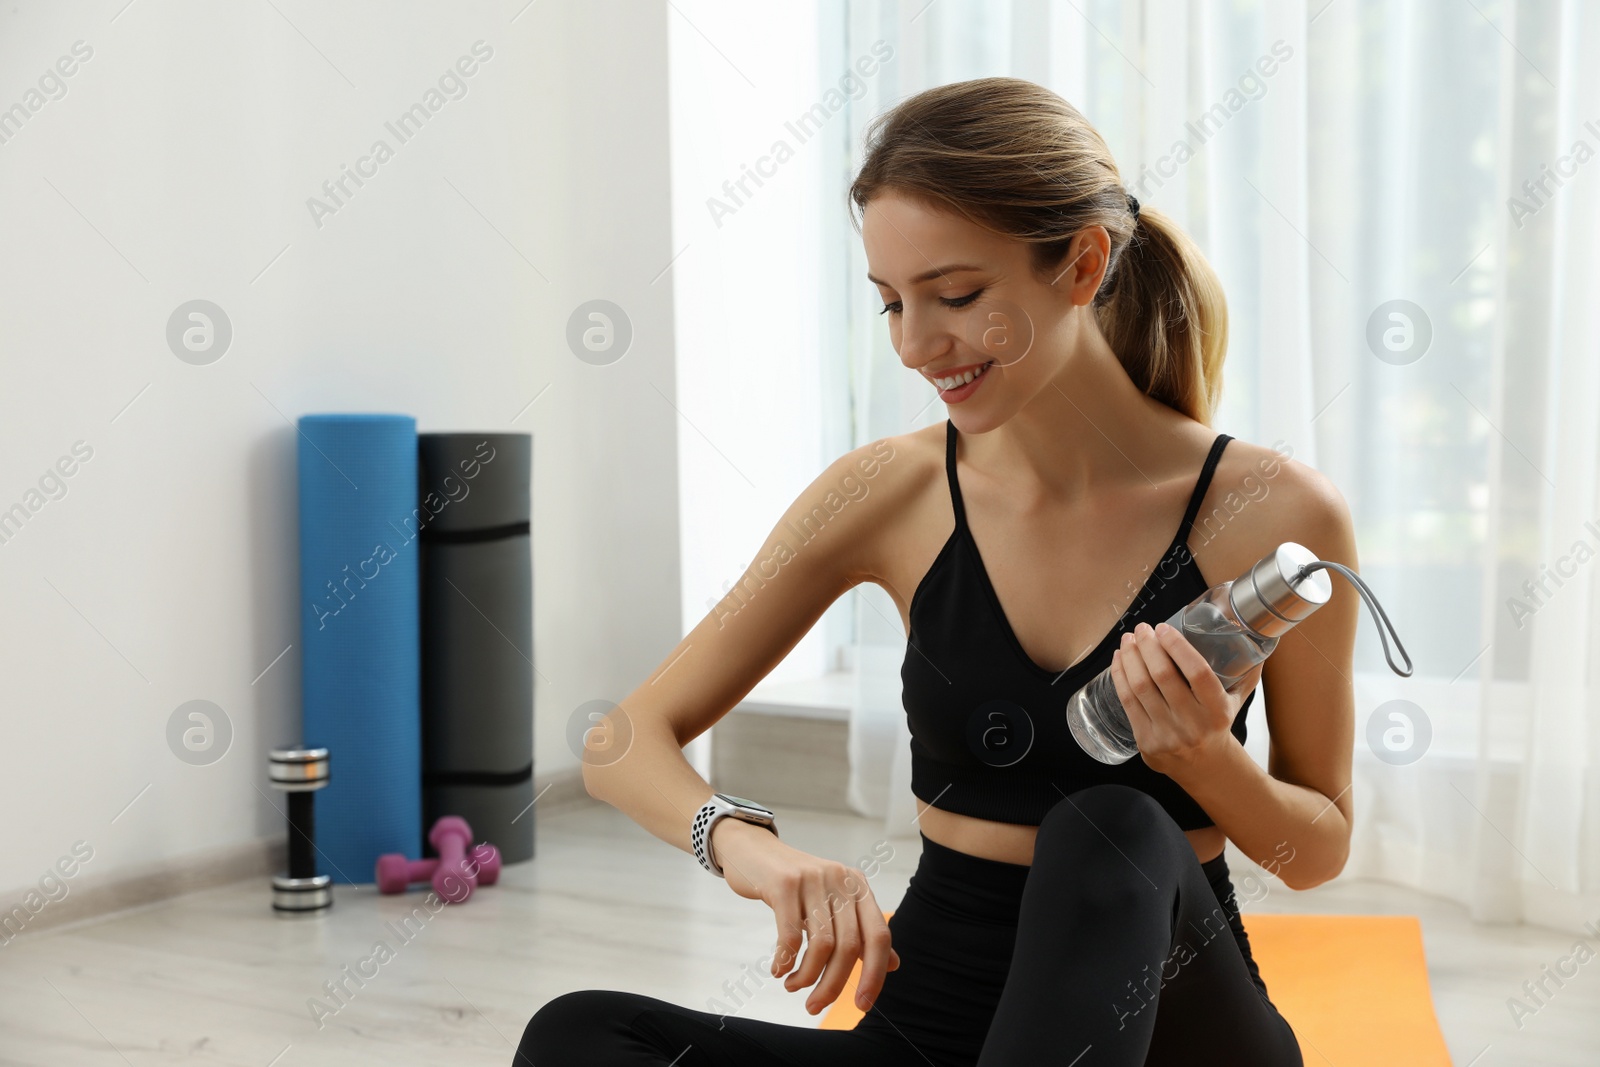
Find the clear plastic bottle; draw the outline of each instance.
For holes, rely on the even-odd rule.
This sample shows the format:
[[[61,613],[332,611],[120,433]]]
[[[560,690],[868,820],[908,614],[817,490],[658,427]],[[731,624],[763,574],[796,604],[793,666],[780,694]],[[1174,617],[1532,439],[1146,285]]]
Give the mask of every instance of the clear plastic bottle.
[[[1380,623],[1385,655],[1395,673],[1408,677],[1413,669],[1396,633],[1394,639],[1407,668],[1400,670],[1390,656],[1384,626],[1392,633],[1387,617],[1359,576],[1340,564],[1317,560],[1314,554],[1297,543],[1286,542],[1251,567],[1244,575],[1211,588],[1166,620],[1202,654],[1226,690],[1232,693],[1243,677],[1272,653],[1282,635],[1330,599],[1333,584],[1323,570],[1337,570],[1353,583]],[[1104,764],[1122,764],[1138,752],[1136,741],[1108,667],[1069,698],[1066,711],[1069,730],[1084,751]]]
[[[1231,581],[1214,587],[1169,618],[1166,622],[1186,637],[1214,669],[1225,689],[1231,693],[1241,677],[1267,658],[1278,644],[1278,637],[1263,638],[1247,629],[1238,619],[1230,600]],[[1119,764],[1133,757],[1138,748],[1108,667],[1075,693],[1068,703],[1067,720],[1074,738],[1086,752],[1104,764]]]

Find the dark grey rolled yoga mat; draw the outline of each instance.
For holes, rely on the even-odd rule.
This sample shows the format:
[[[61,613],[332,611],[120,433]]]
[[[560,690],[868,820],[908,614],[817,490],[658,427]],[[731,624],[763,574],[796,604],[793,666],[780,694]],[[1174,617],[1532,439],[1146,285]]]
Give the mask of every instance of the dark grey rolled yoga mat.
[[[532,580],[530,542],[531,435],[510,433],[419,433],[421,638],[422,806],[425,833],[441,815],[459,815],[472,826],[474,842],[491,842],[509,864],[534,856]]]

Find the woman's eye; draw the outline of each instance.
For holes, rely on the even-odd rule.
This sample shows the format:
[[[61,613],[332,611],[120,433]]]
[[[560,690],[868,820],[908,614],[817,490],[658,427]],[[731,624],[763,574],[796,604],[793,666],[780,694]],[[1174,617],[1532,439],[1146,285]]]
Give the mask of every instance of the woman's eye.
[[[941,303],[950,308],[960,308],[965,307],[977,300],[984,290],[980,289],[968,295],[956,298],[940,298]],[[885,304],[880,314],[891,313],[900,313],[903,309],[900,301]]]

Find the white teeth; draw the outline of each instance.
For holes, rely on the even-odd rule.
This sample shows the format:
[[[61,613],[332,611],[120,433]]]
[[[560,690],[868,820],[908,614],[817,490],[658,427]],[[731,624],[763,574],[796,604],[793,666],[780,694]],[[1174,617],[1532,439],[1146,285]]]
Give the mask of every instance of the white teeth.
[[[961,375],[932,379],[940,389],[949,390],[968,383],[985,372],[989,364],[984,364],[973,370],[966,371]]]

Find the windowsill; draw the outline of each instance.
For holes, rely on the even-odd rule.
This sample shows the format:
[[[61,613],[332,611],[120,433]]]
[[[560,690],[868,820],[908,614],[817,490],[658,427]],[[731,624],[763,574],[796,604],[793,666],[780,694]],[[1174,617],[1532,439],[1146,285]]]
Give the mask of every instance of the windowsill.
[[[853,671],[837,671],[816,678],[782,682],[760,681],[733,710],[737,712],[809,718],[831,721],[848,721],[855,706],[857,691],[857,679]]]

